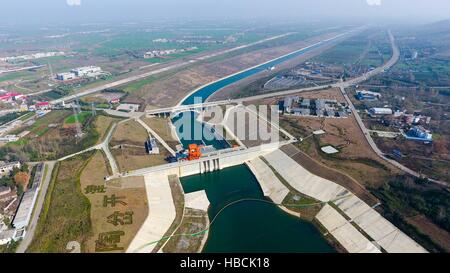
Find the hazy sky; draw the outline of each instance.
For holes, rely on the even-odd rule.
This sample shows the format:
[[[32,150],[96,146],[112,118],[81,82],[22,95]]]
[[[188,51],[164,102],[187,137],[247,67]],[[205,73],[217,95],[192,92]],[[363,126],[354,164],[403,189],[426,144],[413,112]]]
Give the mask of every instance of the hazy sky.
[[[413,21],[422,20],[435,21],[445,19],[450,19],[450,0],[159,0],[8,0],[0,0],[0,24],[28,23],[71,22],[128,21],[152,19],[234,19],[257,18],[284,18],[305,20],[318,19],[326,20],[330,18],[371,19],[391,19],[402,20],[407,19]]]

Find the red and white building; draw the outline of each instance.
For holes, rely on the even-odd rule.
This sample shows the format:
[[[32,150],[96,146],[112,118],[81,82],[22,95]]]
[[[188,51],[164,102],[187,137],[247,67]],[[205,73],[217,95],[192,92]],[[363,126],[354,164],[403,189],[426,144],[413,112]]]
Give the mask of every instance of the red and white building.
[[[17,100],[26,98],[26,96],[20,93],[12,92],[6,92],[8,93],[0,94],[0,101],[3,102],[12,102]]]
[[[49,102],[39,102],[35,104],[35,109],[38,110],[48,110],[52,107],[51,106]]]

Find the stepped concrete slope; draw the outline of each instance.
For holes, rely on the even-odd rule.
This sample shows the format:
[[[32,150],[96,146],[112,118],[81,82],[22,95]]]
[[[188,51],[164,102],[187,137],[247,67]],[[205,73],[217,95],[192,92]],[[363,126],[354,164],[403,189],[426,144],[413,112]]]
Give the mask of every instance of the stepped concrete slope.
[[[257,179],[260,185],[265,196],[269,197],[272,200],[277,204],[281,204],[282,202],[289,192],[289,190],[275,175],[268,165],[259,158],[256,158],[247,162],[247,165],[253,173]]]
[[[363,235],[337,211],[327,203],[317,215],[316,218],[333,236],[348,252],[353,253],[381,253],[381,251],[368,239]]]
[[[276,151],[265,156],[264,156],[270,165],[293,187],[298,191],[304,194],[314,198],[320,201],[327,202],[348,195],[349,193],[345,188],[335,183],[317,176],[311,173],[301,166],[287,155],[280,150],[276,150]]]
[[[388,221],[376,211],[354,195],[349,198],[338,200],[334,202],[337,206],[372,238],[376,241],[376,243],[382,247],[388,252],[397,253],[420,252],[427,252],[422,247]]]
[[[342,222],[341,217],[349,219],[344,221],[352,222],[364,231],[366,238],[386,251],[393,253],[422,253],[427,251],[408,236],[401,231],[372,208],[352,193],[347,190],[343,187],[335,183],[312,174],[279,149],[273,152],[264,156],[270,165],[293,187],[300,192],[321,201],[334,203],[339,209],[338,214],[332,213],[329,209],[324,207],[320,213],[318,219],[339,242],[350,252],[358,250],[362,243],[359,238],[359,233],[351,233],[349,226],[338,232],[333,230],[336,228],[335,221]]]

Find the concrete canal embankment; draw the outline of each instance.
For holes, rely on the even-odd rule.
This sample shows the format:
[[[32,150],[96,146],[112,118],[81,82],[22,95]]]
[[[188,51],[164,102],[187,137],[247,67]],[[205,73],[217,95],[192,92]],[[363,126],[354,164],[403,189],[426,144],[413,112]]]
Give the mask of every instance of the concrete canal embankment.
[[[327,203],[319,213],[316,218],[348,252],[381,252],[382,250],[389,253],[422,253],[427,251],[382,216],[374,209],[343,187],[333,182],[315,175],[305,169],[281,150],[277,150],[264,156],[270,166],[276,170],[288,183],[298,191],[322,202]]]

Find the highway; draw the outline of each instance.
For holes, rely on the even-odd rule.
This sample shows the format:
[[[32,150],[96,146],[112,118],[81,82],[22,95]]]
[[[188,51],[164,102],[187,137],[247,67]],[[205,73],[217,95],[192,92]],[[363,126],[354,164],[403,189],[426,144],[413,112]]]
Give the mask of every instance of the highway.
[[[415,171],[414,171],[394,160],[386,157],[384,153],[379,149],[373,140],[368,129],[365,126],[359,114],[351,100],[345,90],[346,88],[364,81],[369,78],[384,72],[396,64],[399,58],[400,54],[399,50],[395,42],[395,39],[390,30],[389,30],[388,34],[389,34],[391,45],[393,52],[391,59],[382,66],[375,69],[359,77],[352,79],[348,81],[335,84],[335,86],[340,88],[341,92],[354,115],[357,122],[361,130],[372,149],[378,156],[406,173],[418,178],[423,178],[424,176]],[[446,187],[450,187],[449,183],[428,178],[428,180],[432,182]]]
[[[54,105],[72,100],[108,89],[123,85],[131,82],[136,81],[158,74],[183,67],[189,65],[232,52],[266,42],[294,34],[291,32],[271,37],[252,43],[213,53],[195,58],[185,61],[172,64],[152,71],[129,77],[99,86],[88,89],[75,94],[71,95],[51,101],[49,102]],[[354,32],[362,28],[358,28],[353,30],[352,30],[318,42],[301,49],[289,53],[274,59],[236,73],[237,74],[253,69],[257,67],[274,61],[295,53],[315,46],[341,37],[349,33]],[[196,89],[186,96],[187,97],[198,90]],[[228,78],[236,74],[234,74],[224,77]],[[223,80],[222,78],[217,81]],[[182,101],[186,99],[185,97]],[[212,84],[210,83],[206,85]]]
[[[206,106],[220,105],[228,103],[242,103],[247,101],[251,101],[280,96],[285,96],[302,92],[313,91],[327,89],[331,87],[338,88],[340,89],[346,101],[354,115],[357,122],[367,141],[373,150],[378,156],[406,173],[418,178],[423,178],[424,176],[414,171],[394,160],[386,157],[382,151],[377,146],[370,135],[369,131],[365,126],[358,112],[344,89],[365,81],[370,78],[385,72],[398,62],[400,56],[400,52],[395,42],[395,38],[389,29],[388,33],[392,49],[392,56],[386,63],[381,66],[358,77],[350,79],[346,81],[341,81],[335,84],[298,89],[275,92],[237,99],[225,101],[220,101],[210,102],[207,100]],[[449,188],[450,186],[447,182],[435,180],[428,177],[429,181]],[[176,110],[190,107],[187,105],[181,106],[171,108]],[[159,109],[155,109],[151,111],[154,113]]]
[[[284,37],[294,33],[287,33],[285,34],[279,35],[271,37],[255,42],[228,49],[213,53],[193,59],[186,61],[180,62],[148,72],[126,78],[109,83],[96,87],[91,88],[81,92],[54,100],[49,102],[53,105],[68,101],[74,100],[74,99],[102,91],[102,90],[112,88],[145,78],[168,71],[172,70],[206,60],[215,57],[235,51],[256,45],[266,42]]]

